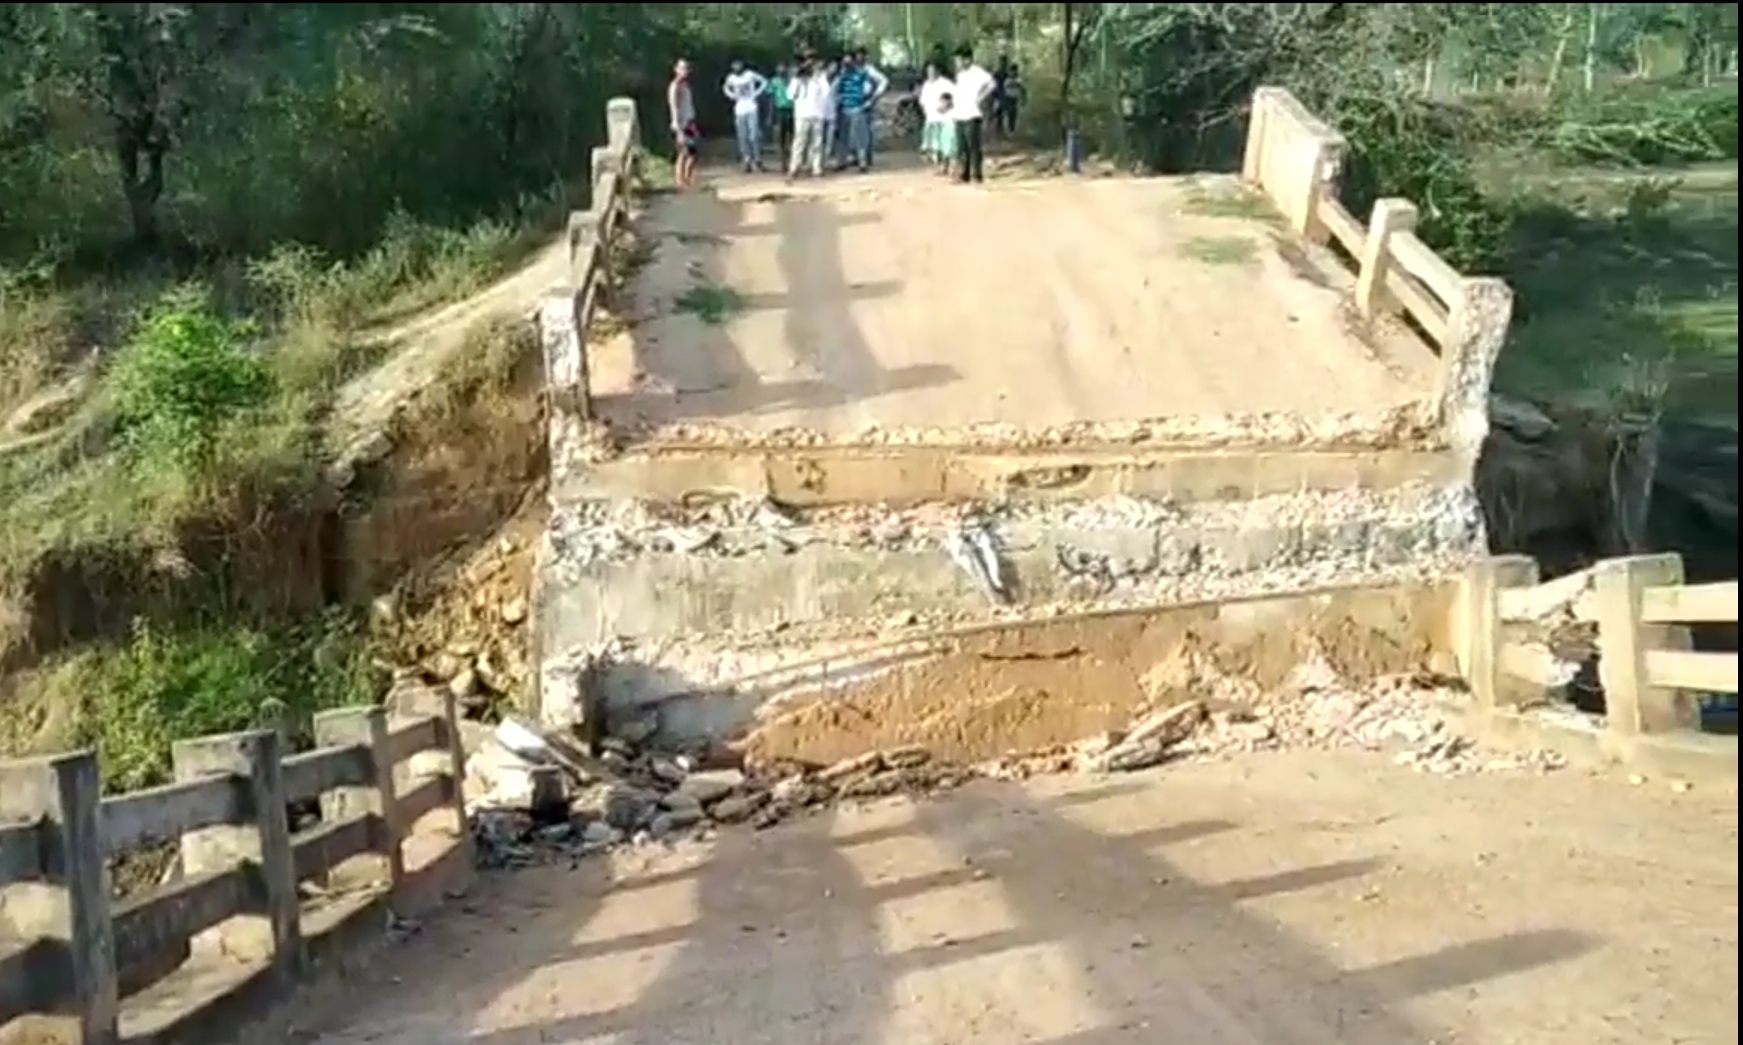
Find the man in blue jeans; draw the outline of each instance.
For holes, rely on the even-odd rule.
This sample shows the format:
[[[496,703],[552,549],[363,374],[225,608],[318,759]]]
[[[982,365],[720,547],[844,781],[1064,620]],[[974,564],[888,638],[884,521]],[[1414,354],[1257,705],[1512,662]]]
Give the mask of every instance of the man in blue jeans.
[[[758,73],[747,68],[742,61],[735,60],[731,64],[731,70],[723,85],[724,94],[732,101],[734,110],[735,136],[741,166],[747,172],[763,170],[760,114],[761,98],[768,86],[767,81]]]
[[[858,171],[867,171],[872,163],[874,145],[872,115],[876,102],[888,88],[888,79],[868,61],[866,50],[857,48],[847,56],[836,86],[836,95],[845,131],[849,158]]]

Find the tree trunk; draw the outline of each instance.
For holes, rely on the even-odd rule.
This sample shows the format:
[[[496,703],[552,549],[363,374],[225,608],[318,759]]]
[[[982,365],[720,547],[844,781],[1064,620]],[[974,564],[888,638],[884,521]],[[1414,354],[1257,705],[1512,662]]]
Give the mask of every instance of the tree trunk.
[[[165,161],[167,153],[167,138],[152,125],[143,126],[134,121],[118,121],[115,131],[116,156],[122,191],[127,204],[134,238],[139,245],[149,248],[159,245],[161,233],[157,208],[165,187]]]

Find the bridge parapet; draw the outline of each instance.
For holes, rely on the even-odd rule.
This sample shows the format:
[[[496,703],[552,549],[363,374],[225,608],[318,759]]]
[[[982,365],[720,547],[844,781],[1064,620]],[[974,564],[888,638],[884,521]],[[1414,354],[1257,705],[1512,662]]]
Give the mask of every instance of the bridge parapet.
[[[403,916],[433,905],[469,880],[472,840],[463,802],[464,763],[454,700],[418,693],[393,714],[381,706],[338,709],[315,717],[316,749],[291,754],[275,729],[182,740],[173,747],[174,783],[104,797],[98,755],[91,751],[0,763],[0,1038],[21,1027],[31,1042],[63,1041],[81,1045],[180,1041],[215,1033],[261,1015],[262,1008],[289,995],[307,969],[332,964],[376,938],[389,913]],[[140,895],[116,900],[111,892],[110,862],[158,843],[179,844],[180,874]],[[319,804],[320,822],[293,831],[290,808]]]
[[[1404,198],[1378,199],[1365,225],[1338,200],[1337,187],[1348,143],[1342,135],[1309,112],[1287,89],[1264,86],[1255,93],[1243,163],[1243,181],[1263,194],[1282,215],[1292,233],[1311,243],[1335,245],[1355,273],[1354,308],[1368,323],[1406,315],[1436,351],[1440,361],[1431,406],[1451,445],[1475,459],[1487,432],[1487,401],[1491,377],[1512,316],[1512,291],[1501,278],[1461,274],[1415,234],[1418,206]]]
[[[1737,694],[1738,654],[1694,650],[1689,625],[1737,625],[1738,582],[1685,584],[1681,557],[1672,553],[1608,559],[1573,574],[1539,584],[1537,561],[1527,556],[1502,556],[1475,562],[1463,578],[1452,625],[1454,650],[1479,710],[1491,714],[1504,729],[1521,731],[1543,723],[1528,712],[1545,704],[1548,694],[1571,681],[1573,664],[1555,648],[1571,639],[1594,647],[1606,709],[1600,726],[1560,719],[1602,756],[1649,764],[1673,761],[1681,773],[1695,760],[1734,779],[1737,766],[1737,739],[1703,734],[1699,694]]]
[[[590,194],[588,210],[570,212],[567,224],[570,268],[566,282],[547,295],[537,318],[544,351],[545,375],[554,457],[564,444],[583,435],[583,429],[595,419],[585,337],[603,284],[609,277],[609,250],[613,235],[627,216],[630,184],[641,172],[642,149],[636,103],[629,97],[613,98],[606,107],[607,144],[592,150],[590,161]]]

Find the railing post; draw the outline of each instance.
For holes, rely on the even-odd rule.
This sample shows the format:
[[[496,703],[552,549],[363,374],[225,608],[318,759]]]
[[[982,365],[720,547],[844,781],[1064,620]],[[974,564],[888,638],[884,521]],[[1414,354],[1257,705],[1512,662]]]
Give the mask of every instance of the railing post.
[[[363,814],[373,817],[378,833],[373,844],[382,864],[375,873],[384,875],[391,887],[397,889],[404,879],[403,835],[393,768],[387,756],[388,723],[385,708],[376,706],[364,708],[347,708],[318,713],[313,722],[317,745],[338,747],[357,745],[368,751],[372,782],[362,786],[337,788],[324,795],[321,802],[323,819],[332,822]]]
[[[394,711],[401,715],[434,715],[439,723],[441,749],[423,752],[409,761],[414,775],[427,776],[435,772],[444,772],[450,775],[453,787],[450,804],[455,818],[454,827],[458,843],[465,849],[468,867],[471,863],[472,838],[465,800],[466,756],[461,732],[458,699],[448,687],[436,688],[420,686],[399,691]]]
[[[119,1041],[119,987],[106,858],[100,817],[101,777],[95,753],[81,753],[0,763],[0,819],[40,819],[44,877],[49,888],[34,890],[30,902],[8,903],[3,914],[19,935],[63,940],[68,950],[69,991],[56,991],[64,997],[69,994],[82,1045],[116,1045]]]
[[[1249,187],[1264,192],[1266,152],[1273,108],[1272,95],[1276,88],[1260,87],[1254,93],[1252,100],[1242,166],[1242,179]]]
[[[1461,672],[1467,681],[1475,704],[1481,709],[1492,710],[1514,704],[1513,688],[1503,676],[1500,664],[1500,651],[1504,640],[1499,598],[1501,589],[1534,585],[1538,579],[1538,564],[1532,557],[1520,555],[1506,555],[1479,559],[1469,565],[1460,581],[1456,603],[1454,644]]]
[[[230,919],[202,935],[202,944],[245,961],[269,961],[278,988],[288,992],[294,985],[302,956],[299,903],[281,761],[284,748],[277,730],[257,730],[178,741],[172,745],[173,771],[178,782],[227,775],[239,778],[248,790],[251,823],[212,826],[184,834],[181,841],[182,866],[187,875],[224,870],[244,861],[258,866],[265,892],[266,916],[249,914]]]
[[[1386,279],[1390,265],[1389,241],[1395,233],[1415,230],[1419,215],[1417,207],[1407,199],[1385,198],[1375,202],[1359,262],[1358,279],[1355,295],[1359,314],[1366,319],[1373,319],[1379,306],[1391,307],[1386,290]]]
[[[1673,624],[1649,624],[1642,622],[1643,594],[1647,588],[1682,584],[1684,576],[1680,555],[1662,554],[1608,559],[1594,566],[1594,596],[1599,648],[1599,677],[1605,693],[1607,727],[1621,734],[1656,733],[1699,727],[1699,708],[1693,696],[1673,687],[1652,686],[1647,672],[1646,655],[1653,650],[1688,650],[1692,644],[1688,628]]]

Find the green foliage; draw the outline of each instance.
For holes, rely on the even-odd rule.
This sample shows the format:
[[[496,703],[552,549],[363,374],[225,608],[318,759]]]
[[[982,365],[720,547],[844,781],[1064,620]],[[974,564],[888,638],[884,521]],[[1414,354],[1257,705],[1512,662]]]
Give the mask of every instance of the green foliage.
[[[1568,166],[1654,166],[1738,159],[1738,94],[1734,84],[1727,89],[1643,89],[1574,96],[1552,109],[1536,139],[1557,161]]]
[[[81,716],[85,735],[80,740],[99,750],[107,789],[120,792],[161,783],[168,778],[171,743],[180,738],[283,724],[287,717],[297,729],[305,729],[314,711],[374,700],[377,682],[355,624],[336,616],[274,631],[228,623],[176,632],[138,621],[127,641],[115,649],[89,655],[81,665],[78,681],[87,703]]]
[[[204,474],[213,461],[218,443],[228,424],[245,412],[262,406],[273,396],[273,376],[261,356],[250,348],[253,325],[219,314],[204,287],[188,286],[171,291],[148,309],[116,362],[111,380],[123,435],[142,456],[190,475]]]
[[[1459,271],[1496,272],[1504,265],[1511,246],[1511,218],[1507,209],[1493,205],[1480,187],[1465,127],[1454,110],[1428,103],[1367,97],[1340,99],[1339,109],[1328,117],[1350,141],[1349,159],[1341,182],[1342,197],[1353,213],[1365,216],[1379,197],[1403,197],[1416,203],[1421,214],[1417,233]]]

